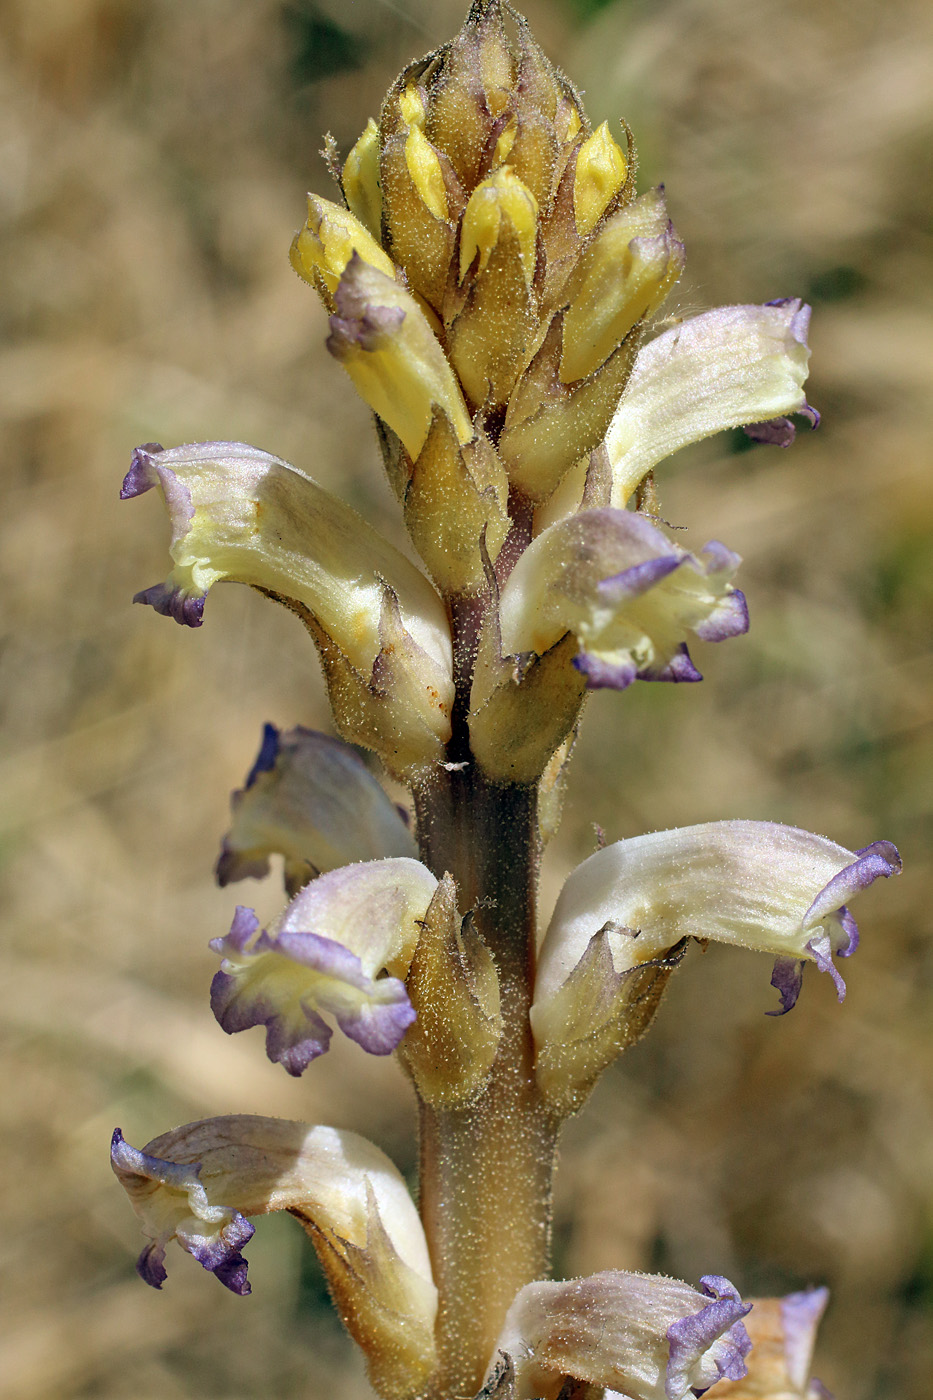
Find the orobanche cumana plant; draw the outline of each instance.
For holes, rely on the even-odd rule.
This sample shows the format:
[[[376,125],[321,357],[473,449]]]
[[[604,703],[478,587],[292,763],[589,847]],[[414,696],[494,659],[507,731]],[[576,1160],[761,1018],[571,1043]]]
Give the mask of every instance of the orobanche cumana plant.
[[[213,1015],[228,1034],[264,1026],[267,1055],[290,1075],[319,1074],[335,1027],[372,1055],[396,1054],[420,1104],[420,1179],[417,1204],[394,1164],[366,1138],[328,1126],[237,1114],[181,1126],[136,1149],[115,1132],[111,1160],[147,1236],[137,1270],[159,1289],[172,1239],[236,1294],[246,1294],[251,1217],[285,1209],[308,1231],[342,1321],[364,1354],[373,1388],[387,1400],[597,1400],[684,1400],[712,1388],[722,1397],[817,1397],[809,1366],[825,1289],[748,1303],[719,1275],[692,1282],[616,1270],[561,1282],[549,1280],[549,1217],[557,1135],[609,1063],[646,1032],[691,940],[717,940],[772,954],[777,1015],[792,1009],[808,962],[845,987],[836,963],[858,946],[850,898],[900,862],[885,840],[852,852],[821,836],[764,821],[730,820],[650,833],[600,848],[569,875],[540,939],[535,924],[538,863],[559,822],[562,788],[588,690],[701,680],[687,648],[692,637],[721,642],[748,629],[736,554],[717,540],[692,553],[673,539],[661,515],[654,471],[678,448],[730,427],[785,448],[794,438],[793,413],[818,422],[804,396],[809,308],[795,299],[714,309],[662,330],[651,323],[685,260],[659,187],[636,195],[633,137],[591,125],[577,93],[505,0],[476,0],[456,38],[403,71],[343,162],[328,139],[334,199],[312,195],[290,258],[329,314],[328,348],[372,411],[383,461],[423,571],[299,468],[245,443],[148,444],[135,451],[122,496],[160,489],[171,521],[171,573],[136,598],[186,626],[200,627],[207,592],[221,580],[248,584],[297,614],[320,653],[338,737],[268,726],[225,836],[217,872],[221,883],[268,874],[270,854],[283,855],[288,905],[267,930],[245,906],[211,946],[220,960],[210,991]],[[412,822],[389,799],[353,746],[372,750],[412,794]]]

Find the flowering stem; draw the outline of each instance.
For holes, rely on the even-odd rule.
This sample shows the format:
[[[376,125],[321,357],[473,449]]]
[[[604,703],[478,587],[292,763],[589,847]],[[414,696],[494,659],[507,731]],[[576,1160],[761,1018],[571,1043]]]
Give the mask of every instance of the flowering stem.
[[[551,1194],[557,1125],[543,1103],[533,1072],[533,1046],[528,1017],[535,960],[535,908],[539,850],[535,787],[493,785],[484,779],[477,766],[464,759],[465,768],[441,770],[414,791],[422,860],[439,876],[449,871],[456,881],[462,910],[472,910],[477,928],[497,963],[504,1030],[490,1078],[481,1094],[466,1107],[444,1108],[421,1105],[421,1210],[440,1298],[438,1331],[439,1369],[427,1394],[429,1400],[473,1395],[480,1386],[506,1312],[519,1287],[548,1274]],[[468,680],[471,626],[456,626]],[[467,752],[465,718],[456,728],[449,752]]]

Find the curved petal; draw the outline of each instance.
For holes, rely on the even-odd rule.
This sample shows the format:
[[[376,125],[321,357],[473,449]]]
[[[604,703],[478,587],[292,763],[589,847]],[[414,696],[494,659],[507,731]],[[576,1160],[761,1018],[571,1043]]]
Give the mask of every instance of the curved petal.
[[[308,215],[305,225],[295,236],[290,249],[290,260],[297,275],[316,288],[333,294],[348,263],[355,254],[391,278],[394,274],[394,264],[362,221],[346,209],[314,194],[308,193]]]
[[[743,595],[730,585],[740,558],[715,541],[694,556],[681,548],[644,517],[633,512],[606,508],[584,512],[548,527],[525,549],[503,588],[500,603],[502,651],[508,655],[543,654],[568,631],[575,635],[580,650],[573,664],[586,676],[587,686],[623,689],[637,678],[676,681],[701,679],[687,655],[683,637],[688,631],[713,642],[746,631],[748,619]]]
[[[173,1238],[235,1293],[249,1293],[245,1262],[240,1251],[254,1231],[247,1218],[285,1209],[301,1221],[313,1241],[345,1326],[367,1354],[372,1380],[383,1395],[400,1397],[414,1392],[435,1364],[433,1331],[437,1300],[425,1238],[416,1209],[400,1173],[380,1150],[353,1132],[247,1115],[233,1115],[189,1124],[158,1137],[140,1151],[127,1144],[118,1128],[113,1134],[111,1161],[149,1240],[137,1265],[144,1280],[159,1288],[166,1277],[163,1261],[166,1246]]]
[[[417,458],[428,436],[435,405],[447,415],[461,445],[473,438],[471,419],[454,373],[426,316],[412,294],[393,279],[354,253],[348,262],[334,293],[337,314],[330,318],[329,352],[345,367],[361,397],[401,439],[412,460]]]
[[[224,960],[211,985],[211,1007],[221,1027],[230,1034],[264,1024],[268,1057],[296,1076],[328,1048],[332,1032],[321,1013],[333,1018],[344,1033],[372,1054],[390,1054],[416,1017],[403,984],[437,880],[416,860],[403,858],[357,864],[332,871],[305,885],[270,930],[261,932],[253,911],[239,907],[228,935],[210,945]]]
[[[640,965],[666,952],[685,936],[730,943],[771,953],[778,959],[785,1011],[796,999],[797,982],[787,965],[809,960],[829,969],[832,954],[849,955],[855,946],[855,927],[845,902],[874,879],[899,872],[900,858],[890,842],[878,842],[856,854],[822,837],[775,823],[735,820],[653,833],[608,845],[578,866],[564,885],[541,949],[533,1015],[546,1022],[546,1007],[583,956],[593,936],[607,926],[615,973]]]
[[[286,887],[291,896],[314,875],[356,862],[388,857],[416,857],[416,844],[404,817],[351,746],[343,741],[300,726],[284,732],[267,723],[259,753],[243,788],[232,793],[232,827],[224,836],[216,874],[221,886],[248,876],[260,877],[268,873],[270,854],[284,855]]]
[[[561,1283],[535,1282],[521,1289],[510,1309],[495,1351],[510,1357],[515,1373],[515,1400],[556,1400],[566,1378],[620,1390],[629,1400],[689,1400],[722,1378],[738,1379],[746,1374],[744,1359],[751,1345],[741,1319],[750,1311],[728,1280],[713,1275],[702,1278],[700,1292],[683,1282],[657,1275],[610,1271]]]
[[[137,449],[120,495],[129,499],[157,486],[163,493],[172,526],[171,554],[175,564],[166,582],[137,594],[135,598],[192,627],[201,624],[205,596],[214,583],[227,580],[249,584],[288,604],[309,624],[321,651],[337,720],[343,731],[380,752],[393,770],[403,772],[435,760],[449,735],[453,688],[450,630],[441,600],[423,574],[354,511],[289,463],[242,443],[201,443],[165,450],[153,444]]]
[[[385,581],[398,596],[403,622],[414,640],[440,669],[451,667],[451,643],[442,603],[425,577],[348,505],[331,495],[297,468],[272,455],[242,443],[210,442],[164,449],[152,444],[136,449],[120,498],[133,498],[157,486],[162,490],[172,527],[170,550],[175,566],[163,589],[161,607],[150,598],[143,599],[173,615],[203,600],[213,583],[226,580],[243,582],[304,604],[359,670],[371,668],[379,651],[379,620]]]
[[[670,329],[640,348],[630,380],[605,438],[613,473],[612,504],[623,506],[643,477],[658,463],[687,444],[701,440],[727,428],[769,423],[763,439],[788,444],[787,428],[777,433],[770,421],[791,413],[805,413],[814,425],[816,416],[806,403],[803,389],[810,353],[806,340],[811,309],[796,298],[763,305],[738,305],[711,310]]]

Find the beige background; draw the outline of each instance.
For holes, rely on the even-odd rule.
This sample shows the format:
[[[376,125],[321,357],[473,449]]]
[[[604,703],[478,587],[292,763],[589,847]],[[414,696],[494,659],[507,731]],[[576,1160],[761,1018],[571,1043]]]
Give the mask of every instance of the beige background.
[[[235,1299],[175,1250],[163,1295],[147,1290],[132,1273],[139,1234],[106,1162],[115,1123],[138,1145],[175,1122],[226,1111],[262,1111],[356,1127],[412,1169],[412,1102],[396,1069],[344,1044],[296,1084],[264,1060],[259,1032],[227,1040],[208,1011],[209,938],[225,931],[237,897],[272,915],[281,899],[274,882],[218,892],[210,877],[230,793],[252,760],[262,722],[328,724],[313,650],[295,621],[245,590],[218,589],[196,634],[129,604],[132,593],[165,575],[167,526],[154,496],[121,506],[117,489],[136,442],[241,437],[298,463],[400,538],[366,413],[323,348],[324,315],[286,263],[307,187],[328,191],[317,149],[329,126],[345,151],[402,61],[449,35],[461,16],[452,0],[320,0],[7,0],[0,8],[0,182],[5,336],[0,358],[4,576],[0,865],[3,905],[2,1255],[6,1314],[0,1346],[0,1394],[13,1400],[230,1400],[367,1395],[360,1365],[329,1315],[311,1250],[287,1218],[262,1223],[250,1248],[252,1299]],[[835,1289],[817,1371],[846,1400],[921,1400],[929,1394],[933,1289],[930,830],[933,557],[930,461],[932,12],[923,0],[618,0],[597,12],[528,0],[539,37],[586,91],[591,116],[625,114],[641,143],[643,188],[662,179],[689,261],[672,312],[800,293],[814,300],[812,397],[825,424],[789,450],[738,451],[730,436],[683,455],[660,481],[667,517],[741,551],[753,622],[749,638],[698,652],[704,686],[639,688],[592,701],[560,837],[547,859],[545,901],[603,825],[608,838],[733,814],[790,821],[857,847],[883,836],[901,844],[908,873],[856,907],[864,934],[844,1008],[812,971],[794,1015],[769,1021],[768,960],[721,949],[691,953],[650,1036],[610,1073],[566,1138],[555,1228],[564,1273],[614,1266],[730,1274],[745,1290],[779,1291],[826,1279]]]

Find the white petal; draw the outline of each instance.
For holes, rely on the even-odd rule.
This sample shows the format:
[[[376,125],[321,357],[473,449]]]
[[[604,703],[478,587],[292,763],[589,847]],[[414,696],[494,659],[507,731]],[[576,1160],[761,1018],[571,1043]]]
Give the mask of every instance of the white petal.
[[[805,408],[804,387],[810,353],[806,340],[810,309],[796,299],[773,305],[740,305],[711,310],[667,331],[640,349],[626,390],[605,439],[613,471],[612,505],[624,505],[641,479],[655,465],[684,446],[728,428],[763,422]]]
[[[828,922],[834,947],[850,951],[851,937],[834,917],[852,895],[878,875],[896,873],[900,866],[895,849],[883,841],[856,854],[825,838],[775,823],[736,820],[716,822],[639,836],[605,847],[576,868],[563,887],[541,950],[534,1002],[542,1003],[562,985],[597,931],[609,922],[627,931],[609,935],[616,972],[654,959],[686,936],[730,943],[788,958],[817,960],[808,943]],[[832,887],[828,908],[821,896]]]

